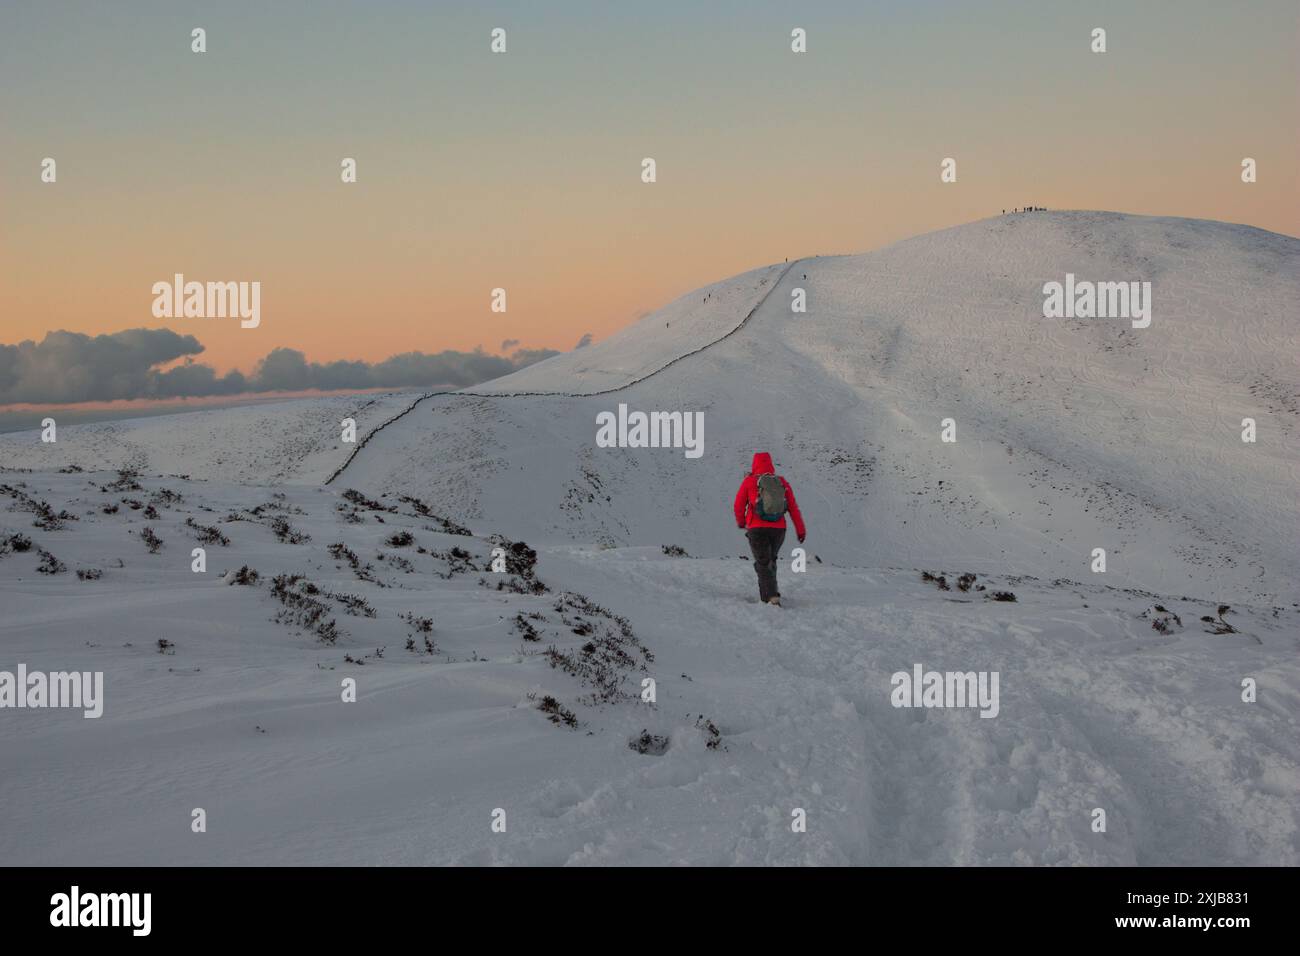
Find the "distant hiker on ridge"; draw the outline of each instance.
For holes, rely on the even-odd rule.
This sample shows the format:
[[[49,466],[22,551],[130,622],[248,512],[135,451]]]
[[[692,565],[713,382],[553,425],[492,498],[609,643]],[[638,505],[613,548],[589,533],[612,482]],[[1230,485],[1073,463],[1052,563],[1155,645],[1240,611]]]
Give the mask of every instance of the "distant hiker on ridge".
[[[784,478],[776,475],[770,453],[754,453],[751,471],[743,480],[736,495],[733,508],[737,526],[746,531],[758,579],[761,602],[780,607],[780,597],[776,577],[778,553],[786,535],[785,512],[789,510],[800,544],[805,540],[806,529],[791,487]]]

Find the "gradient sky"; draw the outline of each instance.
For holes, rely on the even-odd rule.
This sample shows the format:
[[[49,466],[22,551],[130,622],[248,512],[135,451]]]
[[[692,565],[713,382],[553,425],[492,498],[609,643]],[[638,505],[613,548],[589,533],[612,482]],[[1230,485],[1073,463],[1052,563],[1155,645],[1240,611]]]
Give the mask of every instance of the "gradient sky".
[[[502,339],[567,350],[588,330],[601,338],[690,289],[784,257],[859,251],[1024,204],[1223,219],[1296,235],[1300,212],[1297,154],[1298,21],[1296,0],[1092,2],[769,2],[765,0],[532,2],[59,2],[0,0],[0,343],[42,338],[51,329],[96,333],[163,325],[198,336],[217,371],[245,369],[276,346],[299,348],[310,360],[381,359],[399,351],[500,346]],[[262,326],[243,331],[235,320],[154,320],[150,286],[179,272],[196,279],[261,281]],[[489,54],[489,30],[508,29],[509,53]],[[1259,183],[1240,183],[1241,157],[1259,161]],[[508,289],[508,314],[489,312],[490,289]],[[957,158],[958,183],[940,184],[939,160]],[[340,159],[357,158],[359,183],[340,183]],[[1090,30],[1107,28],[1109,53],[1090,53]],[[790,53],[790,29],[807,29],[809,53]],[[39,182],[43,157],[58,160],[58,184]],[[207,29],[208,53],[190,53],[190,29]],[[659,182],[640,182],[641,157],[657,159]]]

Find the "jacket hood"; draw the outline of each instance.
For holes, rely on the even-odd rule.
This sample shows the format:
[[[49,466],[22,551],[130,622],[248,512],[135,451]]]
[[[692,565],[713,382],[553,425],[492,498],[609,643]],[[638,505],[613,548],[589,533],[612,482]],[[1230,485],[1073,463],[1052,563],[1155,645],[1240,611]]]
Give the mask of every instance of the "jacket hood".
[[[775,474],[773,463],[770,454],[765,452],[754,453],[751,470],[752,475]]]

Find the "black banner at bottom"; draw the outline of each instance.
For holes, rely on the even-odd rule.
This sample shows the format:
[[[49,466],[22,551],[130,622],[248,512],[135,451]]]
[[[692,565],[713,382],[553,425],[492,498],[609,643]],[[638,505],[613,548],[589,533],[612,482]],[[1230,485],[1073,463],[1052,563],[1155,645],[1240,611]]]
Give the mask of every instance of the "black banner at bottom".
[[[1186,941],[1197,936],[1226,945],[1260,931],[1276,933],[1291,923],[1282,910],[1290,901],[1295,873],[1285,869],[605,869],[293,869],[32,868],[0,870],[0,915],[6,940],[75,935],[77,943],[147,940],[209,942],[255,940],[337,943],[452,930],[482,933],[485,944],[513,939],[553,945],[571,933],[590,942],[593,931],[612,944],[642,942],[691,927],[691,941],[718,936],[732,943],[777,931],[852,932],[857,938],[940,942],[1027,938],[1063,940],[1099,936]]]

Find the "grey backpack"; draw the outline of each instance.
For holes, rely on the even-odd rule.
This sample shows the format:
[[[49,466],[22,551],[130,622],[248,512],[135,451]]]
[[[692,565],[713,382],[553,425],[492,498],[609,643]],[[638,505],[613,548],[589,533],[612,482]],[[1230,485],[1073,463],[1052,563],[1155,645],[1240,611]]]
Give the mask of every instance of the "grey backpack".
[[[760,520],[767,521],[780,521],[787,509],[787,503],[783,484],[778,476],[769,473],[758,476],[757,483],[756,512]]]

